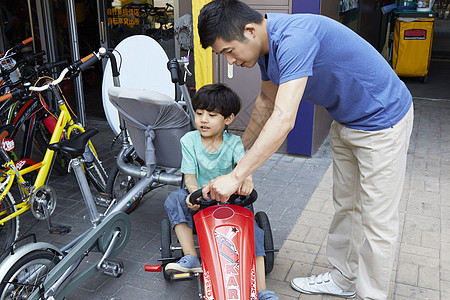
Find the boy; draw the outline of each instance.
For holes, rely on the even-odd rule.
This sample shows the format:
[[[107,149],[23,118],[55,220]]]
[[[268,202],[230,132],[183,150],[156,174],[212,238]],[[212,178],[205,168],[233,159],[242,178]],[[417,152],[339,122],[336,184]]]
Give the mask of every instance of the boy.
[[[182,160],[181,171],[184,175],[186,188],[172,192],[165,202],[165,208],[185,255],[176,263],[168,263],[165,269],[167,273],[180,272],[203,272],[195,249],[192,230],[193,222],[191,212],[199,209],[199,205],[192,205],[188,199],[191,193],[202,187],[212,179],[230,172],[244,155],[244,148],[240,137],[224,132],[224,128],[231,123],[240,109],[240,100],[237,94],[223,84],[211,84],[203,87],[194,95],[192,102],[195,113],[195,119],[196,131],[189,132],[180,140],[182,147]],[[258,295],[259,299],[278,299],[273,292],[266,289],[264,263],[264,232],[255,224],[255,243],[256,265]],[[248,176],[236,193],[242,195],[249,195],[253,189],[252,177]]]

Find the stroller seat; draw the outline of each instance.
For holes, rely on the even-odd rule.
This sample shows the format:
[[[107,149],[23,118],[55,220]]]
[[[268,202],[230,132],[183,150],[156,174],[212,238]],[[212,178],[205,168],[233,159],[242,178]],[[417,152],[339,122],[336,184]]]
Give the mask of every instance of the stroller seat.
[[[108,91],[109,98],[111,102],[118,110],[121,114],[125,122],[130,137],[134,147],[139,157],[145,160],[148,170],[152,173],[156,166],[171,168],[180,168],[181,164],[181,146],[179,141],[182,136],[191,129],[189,116],[180,105],[167,95],[154,91],[134,89],[119,87],[111,87]]]

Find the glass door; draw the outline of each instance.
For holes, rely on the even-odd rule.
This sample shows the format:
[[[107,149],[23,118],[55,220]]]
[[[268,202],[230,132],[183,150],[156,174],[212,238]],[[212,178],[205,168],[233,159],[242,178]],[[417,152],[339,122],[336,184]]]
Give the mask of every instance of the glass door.
[[[102,45],[108,48],[113,48],[124,39],[130,36],[137,35],[146,35],[151,37],[159,43],[165,51],[168,57],[175,57],[175,45],[173,29],[174,17],[174,0],[165,1],[157,0],[98,0],[99,12],[99,21],[100,41]]]
[[[339,21],[356,32],[359,32],[359,1],[357,0],[340,0],[339,15]]]

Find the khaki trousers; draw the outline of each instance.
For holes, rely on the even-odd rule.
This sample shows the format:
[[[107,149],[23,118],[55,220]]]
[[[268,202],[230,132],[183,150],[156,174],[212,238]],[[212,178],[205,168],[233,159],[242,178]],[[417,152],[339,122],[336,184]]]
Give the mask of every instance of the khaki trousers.
[[[335,283],[345,290],[356,291],[358,296],[364,299],[387,299],[399,228],[398,208],[402,193],[406,167],[407,153],[413,122],[413,105],[410,110],[395,126],[384,130],[376,131],[365,131],[352,129],[334,121],[330,131],[330,140],[333,157],[333,198],[335,213],[329,232],[327,251],[328,258],[333,267],[331,274]]]

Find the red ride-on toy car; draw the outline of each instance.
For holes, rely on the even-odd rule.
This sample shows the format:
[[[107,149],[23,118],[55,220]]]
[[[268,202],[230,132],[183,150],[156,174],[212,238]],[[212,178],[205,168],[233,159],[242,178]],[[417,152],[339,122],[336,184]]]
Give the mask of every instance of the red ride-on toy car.
[[[267,275],[273,268],[274,260],[274,249],[271,229],[267,214],[259,211],[255,216],[250,210],[243,208],[252,204],[258,198],[255,190],[247,197],[232,196],[226,204],[219,204],[215,201],[207,201],[202,198],[200,205],[201,209],[193,216],[201,255],[203,274],[195,273],[174,273],[170,275],[165,272],[165,265],[171,262],[176,261],[181,257],[172,257],[173,252],[181,249],[181,247],[172,246],[170,225],[167,219],[162,220],[161,244],[162,268],[156,268],[146,265],[146,271],[157,271],[162,270],[166,280],[179,280],[197,278],[203,281],[204,289],[199,282],[199,296],[203,299],[257,299],[254,239],[254,221],[264,232],[264,244],[266,253],[265,260],[265,270]],[[190,202],[194,203],[195,199],[201,197],[201,189],[191,194]]]

